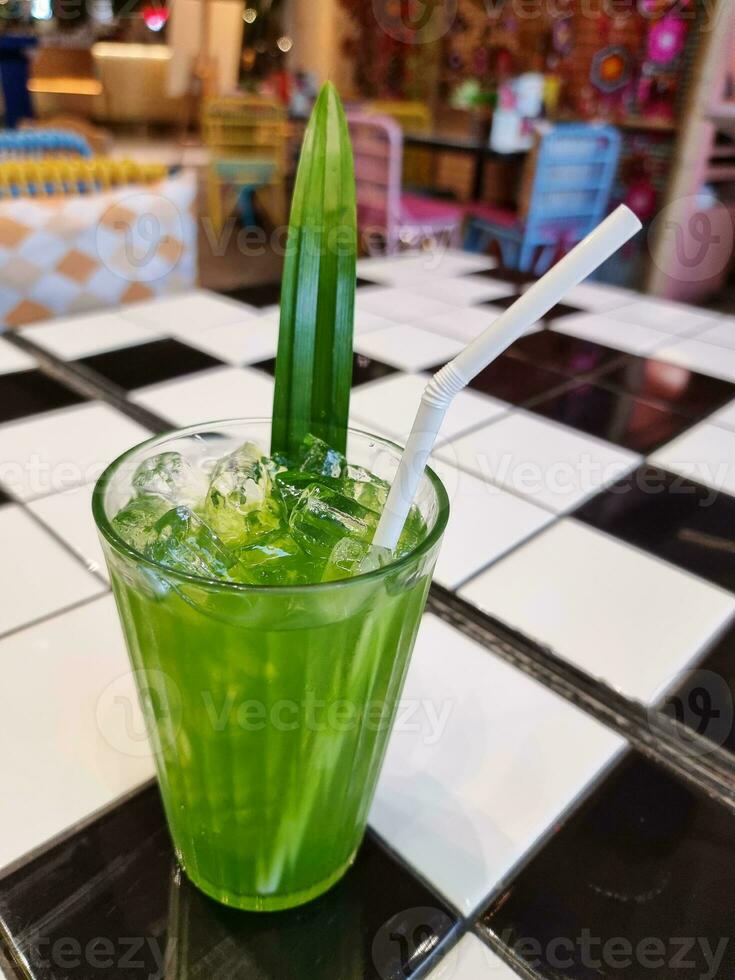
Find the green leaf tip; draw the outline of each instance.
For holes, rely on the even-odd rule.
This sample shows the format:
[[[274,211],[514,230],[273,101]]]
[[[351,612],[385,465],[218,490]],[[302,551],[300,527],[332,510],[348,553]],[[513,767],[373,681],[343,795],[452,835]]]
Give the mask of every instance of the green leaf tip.
[[[345,451],[351,382],[357,239],[354,167],[347,123],[339,94],[329,81],[322,86],[305,133],[292,200],[282,286],[280,324],[273,409],[272,451],[293,455],[306,434],[313,433],[341,452]]]

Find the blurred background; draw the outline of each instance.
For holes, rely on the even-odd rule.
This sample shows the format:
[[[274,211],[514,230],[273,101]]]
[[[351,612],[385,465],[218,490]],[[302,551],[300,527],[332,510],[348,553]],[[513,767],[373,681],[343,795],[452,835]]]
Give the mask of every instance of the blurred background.
[[[306,120],[319,85],[328,78],[338,86],[349,112],[357,163],[362,252],[393,253],[445,241],[477,252],[495,252],[504,267],[538,275],[619,201],[634,209],[648,229],[600,271],[601,280],[731,312],[735,302],[732,262],[732,216],[735,211],[735,7],[726,0],[637,0],[628,4],[596,0],[423,0],[156,0],[0,0],[0,65],[5,129],[0,142],[0,234],[5,251],[0,283],[13,293],[0,307],[4,327],[145,298],[194,285],[229,291],[279,279],[290,191]],[[17,254],[23,234],[42,225],[46,236],[35,244],[33,257]],[[120,253],[120,240],[132,236],[136,248]],[[144,189],[130,204],[131,188]]]

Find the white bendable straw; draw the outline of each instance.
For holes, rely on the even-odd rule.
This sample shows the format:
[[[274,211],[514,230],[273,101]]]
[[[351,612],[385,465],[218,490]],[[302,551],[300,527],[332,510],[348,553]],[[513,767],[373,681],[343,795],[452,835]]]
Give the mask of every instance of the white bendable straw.
[[[393,551],[399,538],[444,417],[454,396],[473,378],[561,300],[570,289],[582,281],[641,229],[641,223],[632,211],[621,205],[505,311],[479,336],[438,372],[427,385],[374,538],[373,545]]]

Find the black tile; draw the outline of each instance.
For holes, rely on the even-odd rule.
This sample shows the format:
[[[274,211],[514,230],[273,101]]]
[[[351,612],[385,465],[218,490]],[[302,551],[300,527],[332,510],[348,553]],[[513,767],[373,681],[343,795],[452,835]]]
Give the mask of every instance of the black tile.
[[[272,282],[256,284],[235,289],[223,291],[223,294],[244,303],[258,307],[269,306],[280,303],[281,279]]]
[[[719,585],[735,592],[735,498],[649,465],[644,465],[586,503],[575,513],[575,517]]]
[[[541,330],[520,338],[507,351],[508,355],[573,376],[592,373],[617,363],[626,356],[618,350],[562,333],[546,330]]]
[[[84,402],[84,397],[61,383],[37,370],[0,374],[0,422],[5,422],[48,411]]]
[[[681,366],[651,359],[628,355],[620,364],[612,366],[604,371],[600,379],[606,383],[637,396],[665,403],[694,418],[701,419],[735,398],[735,384],[697,373]]]
[[[551,326],[555,320],[563,316],[581,312],[578,308],[573,307],[563,303],[559,303],[552,307],[544,317],[542,317],[540,322],[545,326]],[[513,305],[521,293],[516,290],[513,294],[500,297],[486,301],[483,305],[498,307],[505,309]],[[505,278],[501,276],[497,278]]]
[[[225,908],[198,892],[176,869],[156,789],[150,788],[0,881],[0,918],[28,966],[30,980],[99,980],[173,977],[194,980],[386,980],[407,977],[457,929],[456,918],[439,898],[395,861],[369,834],[351,871],[328,894],[296,910],[276,913],[246,913]],[[105,944],[88,945],[101,936]]]
[[[86,357],[76,362],[92,370],[109,381],[126,390],[132,390],[224,364],[212,356],[173,339],[162,339],[152,342],[118,349]]]
[[[522,272],[518,270],[505,268],[500,266],[489,270],[478,270],[468,274],[476,277],[500,280],[514,284],[519,287],[536,282],[539,277],[531,273]]]
[[[735,859],[735,817],[727,808],[700,795],[639,756],[630,756],[556,834],[483,915],[483,924],[497,934],[544,977],[556,980],[662,980],[666,978],[724,980],[735,976],[735,907],[732,900],[732,870]]]
[[[481,392],[517,405],[522,405],[551,392],[559,387],[570,383],[569,377],[558,372],[532,364],[504,354],[495,360],[469,383],[470,387]]]
[[[661,709],[669,716],[678,720],[704,738],[735,756],[735,626],[731,626],[714,643],[698,667],[684,672],[676,689],[667,695]]]
[[[384,377],[397,372],[397,368],[357,353],[353,353],[353,365],[352,386],[355,387],[364,383]],[[263,371],[271,376],[275,376],[275,370],[276,358],[271,358],[249,366]]]
[[[648,454],[669,441],[693,424],[692,419],[669,408],[635,398],[631,395],[600,385],[582,382],[552,397],[533,404],[533,411],[539,414],[636,452]]]
[[[0,507],[8,503],[12,502],[12,498],[5,492],[0,487]]]

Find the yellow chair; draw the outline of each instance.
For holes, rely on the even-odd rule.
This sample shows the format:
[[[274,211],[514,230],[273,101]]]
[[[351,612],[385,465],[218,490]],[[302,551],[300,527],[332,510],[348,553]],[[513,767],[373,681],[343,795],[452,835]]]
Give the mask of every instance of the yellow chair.
[[[256,96],[243,94],[209,100],[204,103],[202,114],[202,136],[212,155],[207,180],[209,214],[215,231],[220,232],[225,220],[241,203],[245,207],[247,223],[253,223],[252,196],[256,190],[267,190],[270,195],[269,216],[275,225],[285,222],[284,176],[286,169],[288,122],[285,108],[277,101]]]
[[[429,107],[424,103],[416,101],[386,100],[375,100],[365,103],[364,111],[368,113],[388,116],[400,124],[405,135],[430,135],[433,129],[433,119]],[[430,151],[415,147],[404,147],[402,177],[404,186],[420,187],[425,188],[433,185],[432,155]]]

